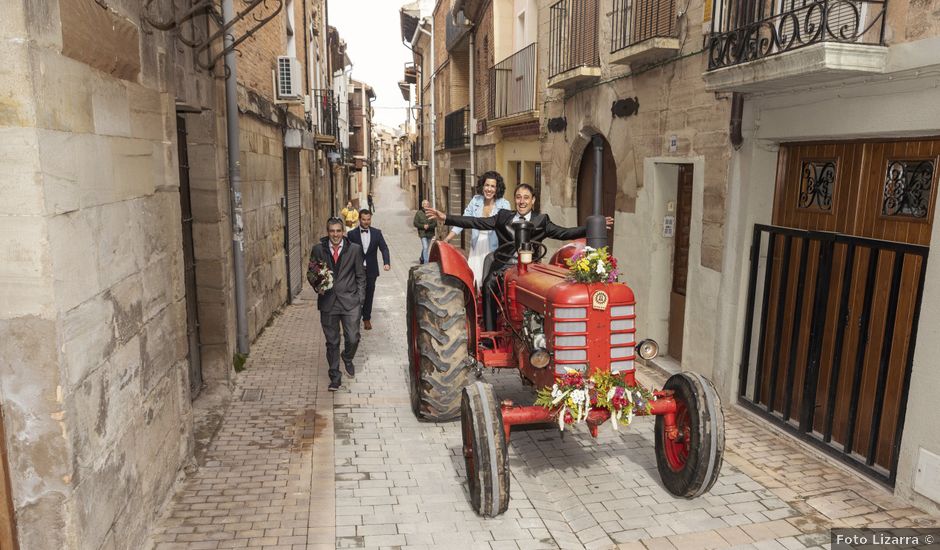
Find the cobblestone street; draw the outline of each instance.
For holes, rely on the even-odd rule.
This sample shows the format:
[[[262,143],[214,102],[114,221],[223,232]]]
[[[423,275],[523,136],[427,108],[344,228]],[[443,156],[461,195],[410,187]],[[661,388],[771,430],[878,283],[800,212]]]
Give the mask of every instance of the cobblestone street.
[[[378,278],[372,331],[362,331],[355,380],[344,379],[344,391],[329,394],[324,349],[314,297],[309,288],[277,317],[253,345],[250,358],[197,471],[184,481],[149,544],[159,550],[232,548],[297,549],[356,548],[670,548],[827,548],[831,526],[940,526],[940,519],[905,505],[886,490],[823,461],[785,437],[776,434],[733,405],[726,404],[726,461],[716,486],[701,499],[674,499],[660,484],[653,454],[653,418],[638,418],[629,429],[616,434],[604,426],[596,442],[582,426],[561,434],[555,429],[514,431],[510,446],[512,499],[508,512],[496,519],[481,519],[471,509],[465,484],[459,423],[433,424],[418,422],[411,412],[406,381],[405,284],[421,248],[395,178],[382,178],[378,186],[374,224],[385,232],[392,254],[392,270]],[[498,394],[522,401],[532,398],[514,370],[483,376],[496,385]],[[666,377],[645,369],[640,376],[646,384],[661,385]]]

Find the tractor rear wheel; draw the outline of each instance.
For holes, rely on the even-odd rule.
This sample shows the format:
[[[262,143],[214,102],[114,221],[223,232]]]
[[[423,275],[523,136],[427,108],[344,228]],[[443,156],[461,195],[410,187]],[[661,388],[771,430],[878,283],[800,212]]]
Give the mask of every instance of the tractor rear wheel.
[[[711,382],[705,377],[693,372],[683,372],[674,375],[667,380],[664,389],[673,391],[677,407],[676,416],[678,435],[676,439],[670,441],[665,432],[664,416],[657,416],[655,424],[655,446],[657,465],[664,486],[674,495],[686,498],[695,498],[707,492],[717,479],[721,468],[724,445],[724,420],[720,400]]]
[[[500,405],[492,386],[478,381],[464,388],[461,405],[461,424],[463,440],[463,452],[472,507],[482,517],[495,517],[505,512],[508,508],[510,493],[510,481],[506,439]]]
[[[426,264],[412,268],[409,278],[407,294],[407,324],[409,348],[409,381],[412,409],[418,418],[431,421],[444,421],[456,419],[460,412],[460,390],[469,382],[467,320],[464,294],[462,284],[453,277],[442,275],[439,264]]]

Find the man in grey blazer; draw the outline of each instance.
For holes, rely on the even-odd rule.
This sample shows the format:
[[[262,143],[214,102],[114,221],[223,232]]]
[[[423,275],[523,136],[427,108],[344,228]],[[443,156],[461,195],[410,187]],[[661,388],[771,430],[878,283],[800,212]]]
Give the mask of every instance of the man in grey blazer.
[[[337,391],[342,384],[342,374],[339,369],[340,351],[340,325],[342,329],[345,346],[341,356],[345,367],[346,374],[353,379],[355,375],[355,367],[353,362],[360,338],[359,329],[361,307],[365,297],[366,279],[362,247],[346,239],[343,221],[338,218],[331,218],[327,223],[328,236],[312,247],[308,279],[313,285],[313,274],[312,269],[315,261],[329,266],[333,274],[333,288],[319,292],[318,301],[322,328],[326,342],[330,382],[329,391]]]

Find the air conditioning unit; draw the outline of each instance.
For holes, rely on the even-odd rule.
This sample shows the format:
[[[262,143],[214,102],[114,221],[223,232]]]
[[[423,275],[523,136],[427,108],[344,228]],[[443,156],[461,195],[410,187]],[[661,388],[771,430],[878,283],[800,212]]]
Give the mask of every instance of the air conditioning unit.
[[[296,57],[288,56],[279,56],[277,59],[276,82],[276,94],[278,100],[302,100],[301,84],[302,76],[300,64]]]

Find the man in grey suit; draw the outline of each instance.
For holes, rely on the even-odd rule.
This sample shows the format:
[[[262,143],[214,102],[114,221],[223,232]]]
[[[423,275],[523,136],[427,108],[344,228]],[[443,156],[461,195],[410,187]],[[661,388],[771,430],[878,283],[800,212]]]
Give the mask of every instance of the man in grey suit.
[[[313,285],[313,275],[312,268],[315,261],[329,266],[333,274],[333,285],[331,289],[319,292],[318,301],[322,328],[326,342],[330,382],[329,391],[338,391],[342,382],[342,374],[339,368],[340,350],[340,325],[342,329],[345,346],[342,355],[346,373],[350,378],[354,378],[355,374],[354,358],[360,338],[359,329],[361,307],[365,297],[366,279],[362,247],[346,239],[343,221],[338,218],[331,218],[327,223],[328,236],[321,239],[320,243],[313,246],[308,279]]]

